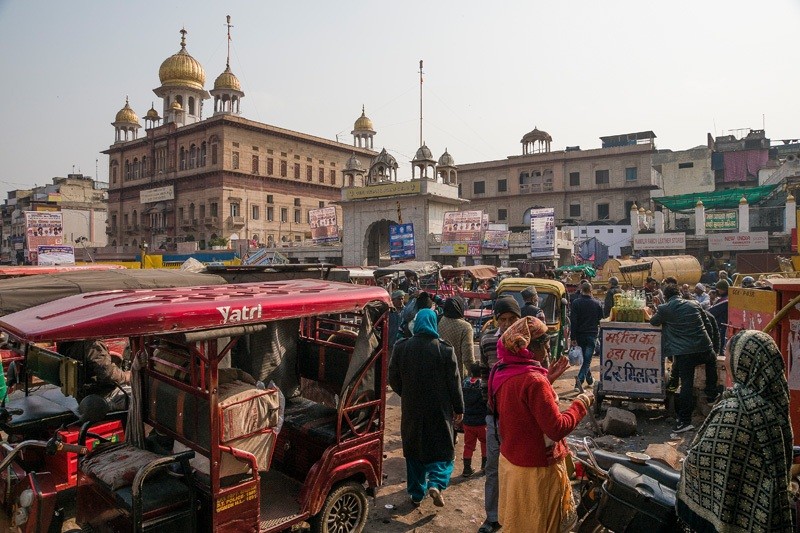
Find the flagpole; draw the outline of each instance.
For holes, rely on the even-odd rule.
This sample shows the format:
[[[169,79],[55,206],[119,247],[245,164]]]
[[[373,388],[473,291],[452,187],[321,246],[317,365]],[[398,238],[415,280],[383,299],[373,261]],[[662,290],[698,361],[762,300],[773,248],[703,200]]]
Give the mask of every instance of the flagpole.
[[[420,85],[420,139],[419,146],[421,147],[423,144],[423,60],[420,60],[419,63]]]

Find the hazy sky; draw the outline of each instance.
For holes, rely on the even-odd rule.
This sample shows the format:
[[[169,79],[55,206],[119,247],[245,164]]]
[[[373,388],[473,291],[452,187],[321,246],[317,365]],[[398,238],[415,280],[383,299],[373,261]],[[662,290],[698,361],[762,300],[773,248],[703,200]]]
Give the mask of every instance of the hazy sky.
[[[225,67],[226,43],[225,14],[233,17],[231,66],[244,88],[243,117],[352,144],[350,132],[363,104],[376,129],[375,148],[386,147],[401,163],[400,179],[410,178],[409,161],[419,146],[419,59],[424,59],[424,138],[437,159],[447,147],[458,164],[521,155],[520,137],[537,126],[553,135],[552,150],[579,144],[583,149],[600,147],[599,136],[648,130],[656,132],[658,148],[683,149],[706,143],[706,133],[722,134],[738,128],[761,128],[763,114],[769,138],[800,137],[796,96],[800,72],[795,51],[800,11],[799,0],[644,1],[640,0],[398,1],[393,2],[315,1],[56,1],[0,0],[0,61],[3,125],[0,135],[0,200],[8,190],[50,183],[52,177],[78,171],[91,175],[107,182],[107,157],[99,153],[115,140],[111,123],[127,96],[141,119],[152,102],[162,108],[152,90],[160,85],[157,72],[162,61],[179,50],[180,27],[188,29],[188,52],[205,67],[207,91]],[[206,101],[205,116],[213,113],[213,103]]]

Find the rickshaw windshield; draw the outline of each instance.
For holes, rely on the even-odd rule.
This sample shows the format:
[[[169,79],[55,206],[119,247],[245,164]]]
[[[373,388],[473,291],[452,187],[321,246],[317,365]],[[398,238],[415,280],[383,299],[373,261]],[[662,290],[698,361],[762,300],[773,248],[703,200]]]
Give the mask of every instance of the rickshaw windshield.
[[[539,300],[538,305],[542,310],[544,312],[547,324],[554,324],[559,322],[560,318],[559,313],[559,309],[556,303],[558,299],[554,294],[539,292],[538,295]],[[520,291],[514,291],[512,292],[503,292],[501,295],[509,294],[513,296],[520,306],[521,307],[525,305]]]

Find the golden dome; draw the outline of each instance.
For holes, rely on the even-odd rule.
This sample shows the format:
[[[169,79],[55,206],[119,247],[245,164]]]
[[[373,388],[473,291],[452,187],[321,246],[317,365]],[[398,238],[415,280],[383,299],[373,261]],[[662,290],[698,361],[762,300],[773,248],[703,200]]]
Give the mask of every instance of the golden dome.
[[[645,214],[646,212],[645,208],[644,207],[640,207],[638,211],[641,214]]]
[[[139,124],[139,118],[129,105],[128,99],[126,96],[126,102],[124,107],[116,114],[115,121],[119,123],[124,123]]]
[[[181,49],[175,54],[166,59],[161,65],[159,71],[159,76],[162,86],[171,86],[186,87],[194,89],[203,90],[205,79],[205,73],[203,68],[198,61],[193,58],[186,50],[186,45],[185,38],[186,30],[181,29]]]
[[[214,83],[214,90],[233,90],[241,92],[241,86],[239,80],[231,71],[229,65],[226,65],[226,70],[217,77]]]
[[[743,196],[740,200],[739,203],[740,205],[744,205],[748,203],[747,199]]]
[[[154,104],[151,104],[151,109],[146,112],[145,118],[151,120],[161,120],[161,118],[158,113],[154,108]]]
[[[365,114],[365,109],[362,104],[362,114],[355,122],[354,126],[354,130],[364,130],[373,131],[374,127],[372,122]]]
[[[171,108],[173,110],[182,110],[182,106],[177,100],[172,103]]]

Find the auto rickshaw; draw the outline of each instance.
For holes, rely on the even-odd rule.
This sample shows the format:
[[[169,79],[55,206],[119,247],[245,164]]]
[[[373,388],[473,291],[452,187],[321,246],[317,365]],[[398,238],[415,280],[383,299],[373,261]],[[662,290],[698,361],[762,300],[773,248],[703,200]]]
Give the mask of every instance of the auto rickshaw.
[[[31,348],[41,342],[128,337],[134,355],[131,404],[125,442],[96,445],[78,465],[77,522],[85,531],[182,532],[276,531],[310,525],[315,532],[361,532],[368,516],[369,499],[382,480],[389,295],[381,288],[307,279],[303,280],[163,289],[108,291],[72,296],[0,318],[0,329],[14,344]],[[49,472],[32,472],[15,494],[17,509],[23,508],[30,531],[48,531],[50,517],[29,511],[54,507]],[[44,348],[35,348],[41,356],[53,361],[62,356]],[[145,425],[155,430],[146,436]]]
[[[441,264],[435,261],[410,261],[398,263],[392,265],[375,269],[373,274],[378,284],[392,290],[399,288],[404,277],[409,274],[417,277],[419,290],[430,291],[434,291],[438,289],[440,280],[439,276],[439,272],[442,268]],[[386,286],[391,283],[391,287]]]
[[[568,317],[566,290],[563,283],[555,280],[540,278],[506,278],[499,283],[496,292],[496,296],[501,297],[505,295],[512,295],[522,307],[524,303],[521,293],[525,288],[532,286],[537,290],[539,301],[539,306],[544,312],[551,342],[551,360],[558,358],[561,354],[565,354],[568,335],[567,327]],[[486,329],[493,327],[493,320],[487,323]]]

